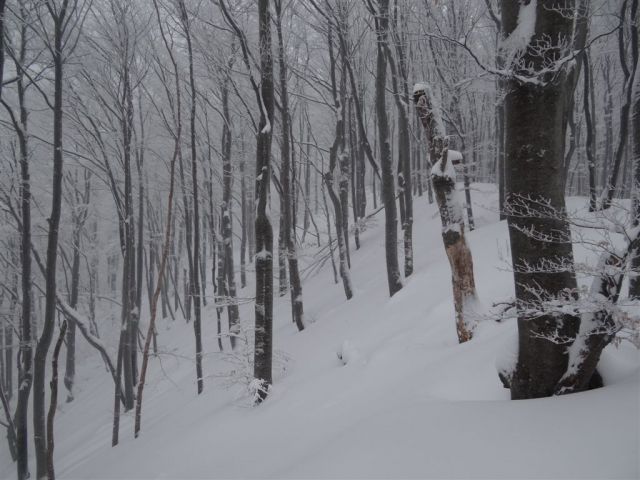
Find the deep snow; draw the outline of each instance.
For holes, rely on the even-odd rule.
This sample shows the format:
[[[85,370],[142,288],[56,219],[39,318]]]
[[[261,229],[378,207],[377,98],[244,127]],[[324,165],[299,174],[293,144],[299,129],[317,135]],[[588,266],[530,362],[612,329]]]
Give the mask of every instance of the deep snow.
[[[606,348],[601,365],[606,388],[559,398],[510,402],[496,375],[496,362],[515,335],[515,321],[480,321],[473,341],[459,346],[456,339],[449,266],[442,244],[440,222],[435,205],[428,205],[426,197],[415,198],[414,231],[415,271],[398,294],[388,299],[384,258],[383,211],[361,236],[362,249],[351,248],[354,299],[346,302],[341,285],[334,284],[330,263],[303,285],[307,329],[299,334],[291,321],[288,297],[276,298],[274,328],[277,371],[274,388],[268,400],[260,407],[249,407],[249,397],[242,385],[247,363],[241,352],[233,357],[218,353],[215,335],[215,309],[210,305],[203,311],[205,392],[196,396],[192,325],[162,320],[159,326],[160,357],[151,359],[145,392],[141,437],[133,440],[133,414],[125,414],[121,426],[121,445],[110,448],[113,385],[95,353],[78,367],[76,401],[61,405],[56,420],[56,472],[59,478],[451,478],[637,478],[639,474],[640,430],[640,355],[630,344]],[[473,192],[477,230],[468,234],[472,250],[479,298],[485,306],[513,294],[512,277],[508,270],[509,248],[505,222],[497,222],[494,187],[479,184]],[[14,478],[15,472],[4,442],[0,444],[0,478]],[[252,305],[244,304],[240,311],[246,326],[252,325]],[[593,260],[587,250],[577,248],[577,261]],[[253,293],[250,286],[239,294],[247,298]]]

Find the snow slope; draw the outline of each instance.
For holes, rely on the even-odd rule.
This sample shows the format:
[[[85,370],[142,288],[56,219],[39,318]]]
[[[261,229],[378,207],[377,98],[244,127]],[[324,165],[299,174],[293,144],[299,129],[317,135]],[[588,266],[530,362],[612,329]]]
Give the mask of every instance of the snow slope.
[[[110,448],[113,384],[94,357],[79,367],[78,390],[74,403],[61,405],[56,424],[56,465],[58,478],[635,478],[639,476],[640,428],[640,357],[632,346],[608,347],[601,360],[606,388],[559,398],[510,402],[496,375],[495,360],[515,336],[515,322],[481,321],[473,341],[458,346],[455,331],[449,267],[442,245],[437,209],[423,198],[416,198],[414,231],[415,271],[398,294],[388,299],[384,258],[383,213],[361,237],[362,249],[352,252],[354,299],[346,302],[341,285],[334,284],[330,264],[303,284],[307,329],[299,334],[291,321],[288,297],[276,299],[274,328],[277,370],[274,390],[265,404],[252,409],[242,384],[247,363],[242,350],[235,356],[218,353],[215,338],[215,309],[205,309],[205,393],[196,396],[192,327],[181,320],[160,325],[161,356],[152,359],[145,396],[141,437],[133,440],[132,414],[123,417],[120,446]],[[506,224],[497,222],[493,187],[479,185],[474,195],[477,230],[469,234],[480,301],[486,305],[513,294],[512,278],[505,260],[509,258]],[[0,478],[16,476],[3,443],[0,447]],[[244,322],[252,324],[252,305],[241,307]],[[588,252],[578,251],[580,262]],[[252,295],[250,287],[240,295]]]

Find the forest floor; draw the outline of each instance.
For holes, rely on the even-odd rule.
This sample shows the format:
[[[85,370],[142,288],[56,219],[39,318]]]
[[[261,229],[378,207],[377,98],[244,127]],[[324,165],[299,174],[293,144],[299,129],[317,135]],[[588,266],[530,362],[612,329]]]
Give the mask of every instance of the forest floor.
[[[477,229],[468,235],[473,256],[478,294],[478,325],[473,340],[460,346],[456,340],[449,265],[442,246],[440,221],[435,205],[428,205],[426,197],[415,198],[414,233],[415,271],[393,298],[388,297],[384,256],[384,212],[380,212],[361,235],[362,249],[351,248],[354,299],[346,302],[341,284],[334,284],[330,261],[303,285],[307,328],[299,333],[291,322],[289,296],[275,299],[275,383],[266,403],[252,408],[247,386],[250,376],[251,349],[240,347],[235,354],[217,352],[215,309],[210,302],[203,314],[205,390],[196,396],[192,324],[164,319],[158,327],[159,356],[151,359],[144,399],[141,436],[134,440],[132,411],[122,417],[120,446],[110,448],[114,385],[96,353],[82,347],[86,360],[79,365],[75,400],[67,405],[62,397],[56,421],[56,476],[67,479],[218,478],[637,478],[640,474],[640,355],[630,343],[607,347],[600,363],[606,387],[589,392],[541,400],[510,401],[496,374],[496,361],[503,362],[515,343],[516,320],[497,322],[484,316],[491,305],[514,294],[506,222],[498,222],[494,187],[476,184],[473,194]],[[16,476],[4,441],[0,446],[0,479]],[[249,331],[253,318],[251,303],[241,306],[242,321]],[[576,261],[595,263],[595,255],[578,245]],[[254,288],[250,285],[238,295],[250,298]],[[582,205],[585,199],[573,199],[571,204]]]

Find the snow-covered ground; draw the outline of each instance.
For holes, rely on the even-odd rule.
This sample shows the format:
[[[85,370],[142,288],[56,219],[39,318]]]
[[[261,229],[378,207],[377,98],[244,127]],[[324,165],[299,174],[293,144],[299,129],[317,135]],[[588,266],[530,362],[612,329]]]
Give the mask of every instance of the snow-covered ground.
[[[179,320],[162,322],[159,327],[160,357],[152,359],[145,392],[141,437],[133,439],[133,414],[123,416],[120,446],[110,448],[114,385],[95,354],[79,367],[75,402],[61,405],[56,420],[56,472],[59,478],[443,478],[637,478],[640,473],[640,357],[630,344],[606,348],[600,366],[607,386],[598,390],[557,398],[511,402],[496,373],[496,360],[515,336],[516,322],[480,321],[473,341],[459,346],[455,331],[449,265],[442,246],[440,221],[435,206],[427,203],[426,197],[416,198],[414,235],[415,271],[398,294],[388,299],[384,258],[383,211],[361,237],[362,249],[352,251],[353,300],[346,302],[341,284],[334,284],[330,263],[303,285],[307,329],[299,334],[291,320],[288,296],[276,299],[274,324],[276,375],[274,389],[265,404],[250,408],[248,394],[242,385],[251,353],[240,348],[236,356],[217,352],[215,310],[210,304],[204,311],[205,357],[205,392],[196,396],[192,325]],[[487,305],[513,294],[512,276],[508,270],[509,248],[505,222],[497,222],[494,188],[481,185],[473,192],[477,229],[468,235],[473,255],[477,288],[481,303]],[[0,478],[14,478],[14,470],[3,442],[0,446]],[[252,325],[252,305],[240,308],[246,326]],[[587,250],[577,250],[578,261],[589,260]],[[239,295],[251,296],[251,287]]]

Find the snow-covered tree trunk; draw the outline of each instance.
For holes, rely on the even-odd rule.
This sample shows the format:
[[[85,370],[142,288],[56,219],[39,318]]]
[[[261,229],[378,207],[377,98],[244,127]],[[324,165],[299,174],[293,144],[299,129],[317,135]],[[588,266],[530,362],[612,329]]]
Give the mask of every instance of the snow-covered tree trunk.
[[[472,257],[464,235],[464,223],[462,207],[456,193],[455,182],[456,175],[452,162],[448,160],[447,138],[440,112],[429,87],[425,84],[419,83],[414,86],[414,99],[429,145],[430,159],[438,159],[431,169],[431,177],[442,223],[442,235],[445,249],[451,267],[457,336],[460,343],[470,340],[473,334],[473,321],[469,318],[476,296]]]

